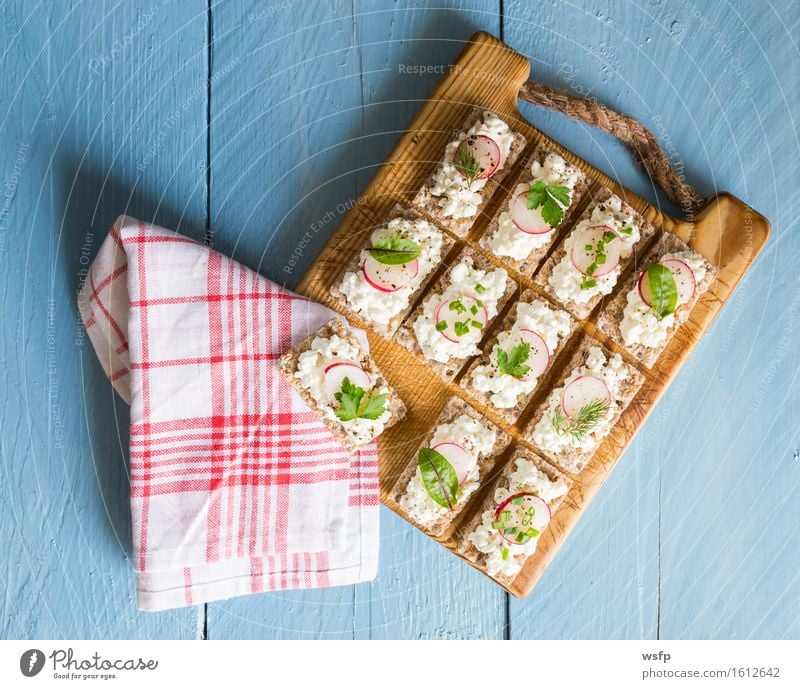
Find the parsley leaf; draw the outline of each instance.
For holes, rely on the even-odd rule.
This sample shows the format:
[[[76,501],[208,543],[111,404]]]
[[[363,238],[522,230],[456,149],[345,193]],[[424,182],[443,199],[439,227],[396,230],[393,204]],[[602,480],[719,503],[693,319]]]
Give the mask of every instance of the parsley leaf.
[[[570,191],[566,186],[548,185],[541,181],[537,181],[530,186],[527,206],[529,210],[541,208],[541,216],[551,227],[555,228],[562,222],[565,208],[570,205]]]
[[[384,412],[387,395],[383,394],[365,397],[365,390],[352,384],[349,378],[345,377],[342,382],[341,391],[334,394],[335,400],[339,403],[339,407],[334,413],[340,421],[348,421],[358,418],[374,420],[380,417]]]
[[[359,406],[358,417],[370,420],[376,420],[384,413],[387,396],[386,394],[380,394],[378,395],[371,396],[367,399],[365,398]]]
[[[420,246],[416,243],[410,240],[402,238],[393,237],[380,240],[367,250],[371,257],[379,263],[387,265],[402,265],[411,262],[420,256],[421,250]]]
[[[508,353],[502,349],[498,349],[497,356],[497,363],[498,369],[501,375],[506,374],[518,379],[523,377],[530,371],[530,366],[525,363],[528,359],[530,354],[530,343],[524,342],[514,347]]]

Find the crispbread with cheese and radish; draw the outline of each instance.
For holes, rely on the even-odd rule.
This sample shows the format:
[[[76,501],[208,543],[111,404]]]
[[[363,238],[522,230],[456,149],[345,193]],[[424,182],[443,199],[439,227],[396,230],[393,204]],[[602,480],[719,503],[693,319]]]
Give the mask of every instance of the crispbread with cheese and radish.
[[[508,123],[513,138],[507,155],[504,160],[496,161],[492,159],[493,154],[489,148],[481,145],[483,141],[478,141],[473,149],[480,165],[484,162],[481,158],[486,157],[486,165],[481,167],[482,172],[476,179],[486,179],[485,183],[479,191],[480,200],[474,213],[466,217],[458,218],[446,215],[439,202],[441,197],[433,194],[435,184],[434,179],[443,164],[453,164],[452,158],[460,145],[454,145],[456,141],[465,141],[467,133],[473,126],[483,121],[485,112],[499,118],[496,114],[479,107],[474,107],[470,112],[461,126],[458,135],[448,143],[444,153],[412,201],[412,205],[460,237],[465,237],[498,187],[508,175],[517,159],[525,148],[526,140],[521,134],[515,133]],[[494,166],[494,170],[489,176],[481,177]]]
[[[527,559],[533,554],[541,533],[545,531],[549,522],[561,503],[572,481],[549,462],[529,450],[517,448],[495,481],[484,494],[482,500],[470,518],[456,529],[457,552],[469,562],[505,586],[510,584]],[[537,481],[547,481],[552,495],[544,494],[543,504],[543,509],[534,512],[547,515],[547,522],[535,521],[537,513],[530,522],[540,527],[534,541],[519,543],[521,529],[516,525],[510,528],[502,528],[509,524],[517,524],[512,520],[500,521],[503,508],[514,497],[519,498],[530,493],[531,486],[517,486],[512,490],[512,477],[520,468],[521,462],[529,462],[537,469],[535,473]],[[515,573],[499,571],[489,572],[490,553],[500,547],[500,561],[494,559],[498,565],[510,564]],[[481,529],[483,538],[478,539],[486,553],[479,550],[474,541],[477,529]],[[535,489],[537,497],[541,492]],[[505,533],[513,529],[514,533]],[[533,503],[537,498],[531,497]]]
[[[629,205],[605,187],[598,191],[567,234],[561,238],[555,249],[536,275],[534,282],[550,296],[580,320],[586,319],[605,295],[613,291],[620,277],[655,233],[655,228]],[[607,243],[605,235],[616,238]],[[635,230],[638,230],[639,239],[635,240]]]
[[[507,199],[497,207],[490,221],[483,231],[479,245],[528,279],[533,275],[552,245],[568,226],[580,207],[588,186],[585,175],[554,152],[540,145],[525,162],[519,175],[513,185],[509,184]],[[550,226],[542,217],[542,208],[529,209],[528,199],[532,183],[543,175],[549,156],[554,156],[563,164],[570,175],[577,177],[568,206],[562,206],[563,216],[560,222],[554,226]],[[534,237],[538,238],[525,258],[516,258],[506,253],[498,253],[493,239],[502,235],[501,220],[504,225],[513,226],[521,238]],[[537,165],[537,176],[534,178],[533,165]],[[558,203],[555,199],[550,203]]]
[[[450,263],[446,271],[431,284],[424,299],[410,314],[395,335],[395,340],[419,358],[445,381],[451,381],[471,357],[479,354],[478,345],[516,289],[516,284],[503,268],[499,268],[470,247],[465,247]],[[479,280],[474,284],[453,281],[453,275],[455,271],[472,273],[473,269],[498,282],[498,288],[504,275],[503,292],[499,293],[492,309],[486,291],[480,292],[481,287],[485,288]],[[418,340],[418,333],[422,328],[424,323],[430,339],[426,345],[429,350],[436,347],[442,349],[441,358],[448,354],[447,362],[427,357]],[[470,349],[474,344],[474,350],[460,357],[450,356],[446,350]],[[444,299],[443,294],[452,286],[458,297]],[[460,299],[464,308],[457,310],[450,307]],[[431,331],[433,325],[437,325],[436,332]],[[468,331],[463,331],[464,323]],[[458,335],[459,324],[462,329]],[[418,319],[423,319],[416,325]]]
[[[644,376],[618,354],[613,353],[591,337],[585,336],[568,363],[563,368],[564,374],[545,400],[538,407],[523,433],[527,441],[532,443],[542,455],[566,471],[576,474],[580,472],[613,427],[644,381]]]
[[[366,283],[375,289],[375,299],[388,298],[392,292],[398,292],[397,284],[382,285],[379,280],[370,280],[367,271],[368,263],[375,264],[364,256],[371,243],[369,237],[363,248],[359,250],[346,266],[330,291],[335,301],[335,308],[342,313],[363,321],[386,338],[391,338],[404,319],[413,307],[415,300],[434,276],[439,265],[446,257],[453,246],[454,240],[427,220],[422,217],[418,211],[396,204],[389,213],[384,222],[375,229],[387,227],[394,220],[405,220],[415,223],[425,223],[429,231],[437,233],[441,240],[438,258],[424,277],[407,295],[406,305],[389,319],[387,323],[380,323],[353,305],[342,290],[343,281],[351,274],[355,280],[361,272]],[[395,266],[388,266],[388,270],[396,270]]]
[[[469,502],[493,470],[498,459],[510,442],[510,436],[458,397],[452,397],[444,407],[423,441],[395,483],[390,493],[392,499],[409,520],[425,532],[435,536],[441,536]],[[431,513],[431,519],[423,522],[415,520],[404,505],[404,500],[412,480],[416,480],[419,453],[422,448],[430,448],[439,452],[451,465],[459,476],[460,489],[467,489],[448,510],[442,511],[433,503],[428,507],[442,513]],[[472,421],[495,434],[494,442],[487,452],[479,454],[476,458],[465,449],[467,441],[458,442],[450,441],[431,446],[434,437],[441,426],[455,423],[463,416],[467,416]],[[466,467],[470,462],[476,460],[477,481],[467,481],[468,475]],[[422,492],[423,486],[415,486],[417,494],[421,494],[423,499],[430,499]]]
[[[482,404],[490,408],[508,423],[512,424],[516,422],[520,415],[536,393],[542,380],[578,327],[577,323],[569,314],[546,302],[533,291],[529,289],[521,294],[518,301],[514,303],[495,333],[482,347],[482,354],[472,362],[460,381],[460,387]],[[535,385],[530,391],[519,395],[516,404],[510,407],[497,407],[492,400],[494,393],[490,391],[480,391],[475,386],[473,376],[479,367],[492,367],[493,348],[498,344],[498,336],[502,333],[511,331],[517,321],[520,304],[532,304],[537,303],[542,308],[559,315],[559,320],[564,321],[567,328],[566,332],[558,336],[558,343],[552,352],[542,340],[540,333],[531,332],[527,340],[530,347],[529,359],[523,362],[531,367],[536,367],[535,349],[538,343],[539,350],[546,358],[538,368]]]
[[[352,385],[358,386],[363,380],[371,382],[371,389],[362,388],[368,396],[372,390],[386,390],[385,395],[384,410],[389,412],[388,418],[382,422],[385,429],[402,420],[406,413],[406,407],[399,395],[390,387],[374,361],[346,326],[344,321],[337,317],[328,322],[304,340],[300,345],[289,350],[276,362],[278,370],[298,392],[309,408],[316,413],[338,441],[353,453],[378,435],[357,440],[348,432],[347,421],[340,421],[334,414],[328,413],[327,407],[333,409],[335,402],[331,393],[325,403],[317,399],[307,388],[302,385],[297,375],[301,355],[311,349],[316,338],[328,339],[335,335],[355,349],[357,356],[355,361],[337,361],[328,365],[324,375],[327,393],[334,392],[329,383],[334,382],[341,384],[346,376]],[[350,367],[345,372],[339,369]]]
[[[675,332],[688,318],[694,306],[716,277],[716,269],[704,258],[690,248],[683,240],[671,233],[663,233],[651,250],[637,264],[637,269],[630,274],[621,289],[605,303],[598,316],[597,326],[602,332],[625,348],[637,359],[651,368]],[[656,317],[647,273],[648,266],[662,262],[671,270],[676,286],[676,306],[669,321]],[[647,327],[664,334],[661,343],[643,344],[641,332]],[[674,258],[662,261],[666,255]],[[628,334],[627,339],[623,332],[623,326]],[[674,257],[677,253],[683,260]]]

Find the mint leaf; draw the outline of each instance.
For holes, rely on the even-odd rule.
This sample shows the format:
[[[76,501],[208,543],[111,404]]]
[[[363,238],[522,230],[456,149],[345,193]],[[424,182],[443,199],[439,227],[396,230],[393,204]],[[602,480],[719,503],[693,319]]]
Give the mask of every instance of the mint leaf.
[[[509,375],[518,379],[523,377],[530,371],[530,366],[525,363],[528,359],[530,354],[530,343],[524,342],[511,349],[510,353],[506,353],[503,349],[499,349],[497,355],[497,363],[498,369],[501,374]]]
[[[677,287],[675,283],[674,278],[668,267],[655,263],[648,266],[647,271],[647,276],[651,294],[652,308],[657,318],[661,319],[674,312],[677,305]]]
[[[389,238],[380,240],[367,250],[371,257],[379,263],[387,265],[402,265],[410,262],[419,257],[421,250],[420,246],[416,243],[410,240],[402,238]]]
[[[450,463],[438,452],[429,448],[423,448],[419,450],[418,461],[422,481],[425,488],[432,500],[441,506],[450,509],[456,504],[459,484],[456,472]]]

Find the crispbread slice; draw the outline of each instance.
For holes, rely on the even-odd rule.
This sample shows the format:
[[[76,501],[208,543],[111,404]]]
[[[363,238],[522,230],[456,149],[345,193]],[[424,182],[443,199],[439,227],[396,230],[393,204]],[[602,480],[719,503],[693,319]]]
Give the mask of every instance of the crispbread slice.
[[[301,396],[310,409],[316,413],[338,441],[352,453],[375,438],[357,444],[345,430],[344,422],[331,420],[325,415],[316,399],[303,387],[295,376],[300,355],[311,348],[313,340],[317,337],[328,338],[335,334],[358,348],[359,354],[358,364],[373,377],[376,386],[385,385],[388,389],[387,405],[391,415],[384,428],[388,428],[405,418],[406,407],[399,395],[391,388],[374,361],[364,349],[354,335],[349,331],[341,318],[335,317],[304,340],[298,347],[290,349],[277,362],[278,369]]]
[[[489,200],[496,189],[508,175],[517,159],[524,149],[526,144],[526,138],[518,133],[514,133],[514,140],[502,168],[490,177],[480,193],[482,200],[474,216],[459,219],[443,216],[437,200],[431,192],[435,172],[444,160],[444,153],[412,201],[412,205],[458,236],[465,237]],[[483,119],[483,113],[487,110],[476,106],[469,113],[459,131],[463,133],[467,132],[474,124]]]
[[[560,398],[565,381],[578,369],[585,364],[590,348],[597,347],[601,349],[607,361],[615,355],[593,338],[586,336],[564,369],[558,384],[538,407],[533,417],[522,433],[527,441],[535,445],[541,454],[566,471],[576,474],[580,472],[602,442],[603,438],[597,438],[594,447],[585,451],[575,448],[568,448],[556,453],[546,448],[541,447],[532,439],[536,426],[546,413],[554,396]],[[610,414],[610,430],[614,427],[622,413],[631,401],[644,381],[644,376],[632,366],[622,361],[621,366],[627,373],[625,380],[620,383],[620,389],[616,397],[611,399]]]
[[[572,484],[571,480],[554,466],[538,455],[528,450],[520,448],[515,450],[512,456],[495,481],[484,495],[483,500],[469,520],[458,527],[455,535],[457,552],[481,570],[486,572],[486,565],[487,555],[479,551],[469,539],[469,535],[473,533],[482,524],[484,513],[489,510],[493,515],[499,505],[496,496],[497,489],[509,490],[511,475],[516,471],[518,460],[523,459],[530,461],[553,482],[561,479],[568,488]],[[517,575],[509,576],[498,573],[491,577],[506,586],[510,585]],[[552,516],[563,501],[564,496],[548,503]],[[524,561],[534,553],[530,553],[527,557],[520,555],[515,556],[520,566],[524,565]]]
[[[565,211],[563,219],[559,226],[549,233],[547,243],[532,250],[526,259],[518,260],[508,256],[497,256],[497,258],[525,277],[531,277],[538,267],[555,241],[562,236],[563,232],[574,217],[588,188],[588,181],[582,172],[578,181],[573,191],[570,205]],[[490,221],[484,230],[480,240],[480,246],[490,253],[488,241],[498,229],[501,215],[509,211],[509,204],[513,202],[516,189],[519,185],[529,186],[533,180],[531,166],[535,160],[543,164],[548,154],[555,153],[540,144],[523,165],[522,172],[515,182],[513,187],[509,186],[505,199],[496,209]]]
[[[452,509],[432,522],[421,524],[413,520],[401,506],[400,500],[405,493],[411,480],[415,476],[418,465],[417,457],[420,449],[428,447],[438,427],[451,422],[462,415],[466,415],[496,432],[496,440],[491,453],[478,457],[479,479],[481,484],[493,469],[498,458],[510,443],[510,436],[505,432],[480,414],[464,401],[457,397],[453,397],[447,403],[405,469],[398,478],[391,492],[391,498],[408,519],[426,533],[439,536],[444,533],[455,518],[465,507],[480,488],[455,505]]]
[[[517,319],[517,303],[530,303],[535,300],[545,302],[535,291],[529,289],[521,294],[518,301],[513,305],[493,336],[482,346],[482,354],[472,362],[460,382],[460,387],[477,400],[494,411],[509,424],[515,423],[527,405],[536,393],[546,373],[539,377],[536,387],[529,393],[520,397],[516,405],[510,408],[498,408],[491,401],[492,393],[477,391],[472,384],[472,374],[478,366],[490,364],[492,351],[497,342],[499,333],[510,330],[513,326]],[[578,327],[577,323],[570,315],[570,329],[560,340],[557,348],[551,353],[550,362],[551,366]],[[557,307],[547,304],[550,309],[560,311]]]
[[[364,246],[359,249],[350,261],[340,273],[330,291],[335,303],[335,309],[344,314],[349,315],[366,323],[374,330],[389,340],[411,310],[416,300],[436,273],[435,266],[416,289],[409,296],[407,307],[396,315],[385,325],[368,320],[364,315],[352,309],[346,297],[340,290],[341,283],[346,273],[359,271],[361,264],[361,252],[370,245],[368,240]],[[406,207],[401,204],[396,204],[381,224],[383,226],[397,218],[401,218],[413,221],[422,221],[430,223],[442,235],[442,244],[440,256],[440,261],[444,260],[456,241],[427,220],[417,211]],[[377,296],[381,294],[376,290]]]
[[[637,263],[637,270],[630,274],[620,290],[610,299],[606,301],[598,317],[597,325],[602,332],[625,348],[637,359],[648,367],[652,367],[676,331],[688,318],[695,304],[707,290],[716,277],[716,270],[707,260],[703,259],[706,270],[703,280],[697,283],[693,297],[688,303],[680,305],[674,312],[674,324],[669,328],[667,337],[662,345],[655,347],[649,347],[642,344],[626,345],[620,329],[627,303],[627,297],[630,292],[638,289],[638,279],[649,264],[658,262],[664,254],[691,251],[696,254],[685,242],[672,233],[664,232],[652,249]]]
[[[597,294],[585,304],[562,300],[558,297],[550,284],[549,279],[554,269],[566,256],[565,241],[584,221],[590,221],[593,210],[615,195],[610,189],[604,188],[598,192],[573,225],[568,234],[560,238],[558,245],[539,271],[534,280],[536,284],[555,300],[560,303],[577,318],[582,320],[588,318],[595,307],[603,299],[603,295]],[[623,275],[628,265],[635,261],[637,253],[644,247],[655,232],[653,225],[646,220],[623,201],[622,206],[626,211],[633,214],[640,233],[640,238],[629,257],[620,261],[620,271],[618,276]]]
[[[395,335],[395,340],[417,357],[427,366],[447,382],[452,381],[470,358],[456,359],[450,358],[447,363],[440,362],[427,359],[418,344],[413,327],[415,320],[423,314],[425,306],[430,300],[437,300],[450,283],[450,271],[463,260],[468,257],[472,258],[474,266],[483,270],[501,270],[477,252],[469,247],[464,247],[449,265],[448,269],[435,280],[428,289],[426,296],[416,307],[407,318]],[[516,282],[508,275],[504,293],[497,303],[497,315],[484,325],[483,333],[488,330],[516,289]]]

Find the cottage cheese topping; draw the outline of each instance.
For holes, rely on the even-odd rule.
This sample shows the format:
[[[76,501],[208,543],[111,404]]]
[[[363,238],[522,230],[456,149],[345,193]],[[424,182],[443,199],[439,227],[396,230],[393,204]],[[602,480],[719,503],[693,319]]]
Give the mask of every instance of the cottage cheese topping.
[[[481,301],[486,308],[489,320],[496,316],[498,300],[504,295],[508,273],[503,269],[482,270],[474,266],[473,259],[467,256],[450,271],[450,285],[440,294],[431,294],[424,303],[423,312],[414,322],[412,326],[418,343],[426,358],[446,364],[451,358],[462,359],[479,353],[478,344],[482,338],[485,329],[472,328],[456,342],[446,339],[436,328],[436,309],[443,300],[449,300],[461,297],[472,297]]]
[[[659,347],[665,342],[675,323],[675,317],[674,312],[659,320],[651,308],[641,298],[637,282],[627,295],[627,302],[620,325],[621,334],[626,345],[641,345],[652,348]],[[682,260],[689,266],[694,274],[696,282],[700,283],[704,278],[706,271],[705,261],[699,255],[692,251],[665,254],[660,261],[664,261],[673,258]]]
[[[430,447],[449,442],[461,445],[467,452],[472,460],[466,479],[461,483],[457,503],[462,505],[479,486],[480,471],[478,463],[479,457],[489,454],[492,450],[496,439],[496,432],[466,414],[462,414],[452,422],[440,425],[436,430],[431,440]],[[410,481],[405,494],[400,499],[399,504],[415,522],[422,524],[430,523],[448,512],[447,508],[441,506],[432,499],[424,487],[419,467]]]
[[[589,220],[584,220],[575,227],[564,242],[565,255],[553,270],[549,278],[549,283],[557,298],[565,302],[570,301],[586,305],[595,295],[607,295],[613,290],[622,269],[622,263],[631,255],[634,245],[640,240],[640,231],[632,211],[623,208],[621,199],[612,195],[609,199],[595,207]],[[582,229],[601,225],[606,225],[619,234],[621,243],[620,252],[620,265],[614,270],[603,276],[595,277],[596,285],[585,289],[581,288],[581,282],[585,276],[573,265],[571,255],[575,241],[579,241]],[[629,227],[633,229],[629,236],[619,231],[624,227]]]
[[[341,421],[335,416],[336,401],[329,398],[325,383],[325,367],[334,362],[359,362],[360,354],[358,347],[334,334],[329,338],[315,337],[310,348],[299,356],[297,370],[294,375],[316,401],[325,417],[341,425],[349,437],[358,444],[368,442],[382,433],[391,414],[387,404],[383,414],[375,420],[358,418],[348,421]],[[374,395],[388,394],[389,390],[385,384],[377,385],[373,384],[373,388],[365,393]]]
[[[485,135],[494,140],[500,150],[501,158],[498,171],[503,168],[514,139],[514,133],[504,121],[489,111],[484,111],[482,121],[478,121],[466,132],[462,132],[446,146],[444,160],[434,174],[431,194],[436,197],[443,216],[458,219],[474,216],[483,199],[480,192],[490,178],[474,180],[470,186],[465,178],[454,165],[454,156],[462,141],[473,135]]]
[[[506,576],[514,576],[520,571],[527,557],[535,551],[540,537],[533,538],[525,544],[511,543],[504,539],[500,533],[491,526],[494,521],[494,511],[488,510],[482,514],[482,522],[468,538],[479,551],[487,555],[486,566],[488,573],[493,576],[499,573]],[[519,458],[516,463],[516,468],[509,478],[509,488],[496,488],[494,497],[498,506],[512,495],[522,492],[535,493],[549,505],[567,493],[567,486],[561,478],[553,481],[530,460]],[[506,550],[506,558],[502,557]]]
[[[536,160],[531,165],[532,179],[529,184],[521,184],[516,187],[513,194],[509,197],[506,210],[499,216],[497,229],[486,242],[486,247],[498,256],[508,256],[517,261],[526,260],[534,249],[548,245],[554,237],[554,233],[531,234],[522,231],[514,224],[510,206],[518,195],[529,190],[531,184],[541,181],[548,185],[564,186],[568,188],[572,199],[574,189],[581,176],[580,171],[566,162],[564,158],[554,153],[550,153],[546,157],[543,164]]]
[[[543,301],[537,299],[530,303],[518,302],[515,322],[511,329],[499,333],[497,342],[491,352],[489,364],[476,367],[472,374],[472,385],[478,392],[491,393],[490,401],[497,408],[510,408],[515,406],[521,396],[526,395],[535,389],[538,379],[530,375],[527,380],[521,380],[507,374],[500,374],[497,363],[497,353],[501,349],[508,353],[523,341],[520,330],[531,330],[543,338],[551,355],[557,348],[570,329],[570,318],[564,311],[550,309]]]
[[[418,259],[419,270],[416,276],[409,284],[394,292],[383,292],[370,285],[365,278],[363,271],[348,272],[344,275],[340,288],[352,309],[366,319],[378,324],[386,325],[407,307],[412,296],[425,279],[440,262],[443,236],[433,225],[424,220],[410,220],[402,218],[394,218],[386,226],[376,229],[371,236],[371,246],[384,239],[399,238],[411,240],[420,246],[420,255]],[[368,257],[367,250],[362,250],[360,258],[359,268]]]
[[[573,449],[583,452],[588,452],[594,449],[609,432],[620,392],[620,386],[627,379],[628,371],[618,353],[607,360],[603,352],[598,346],[589,347],[585,365],[574,370],[562,386],[553,390],[548,398],[546,410],[534,429],[532,436],[534,441],[540,448],[556,453]],[[567,433],[560,433],[553,427],[553,416],[556,409],[561,403],[561,393],[564,387],[582,375],[590,375],[602,379],[606,384],[611,395],[611,403],[605,418],[599,421],[590,432],[586,434],[582,441]]]

